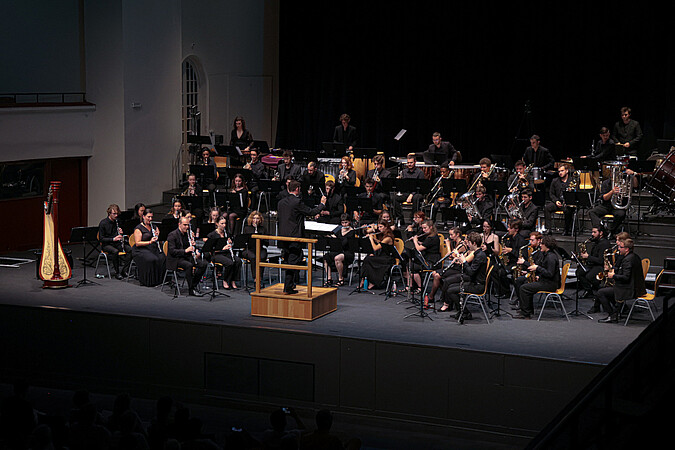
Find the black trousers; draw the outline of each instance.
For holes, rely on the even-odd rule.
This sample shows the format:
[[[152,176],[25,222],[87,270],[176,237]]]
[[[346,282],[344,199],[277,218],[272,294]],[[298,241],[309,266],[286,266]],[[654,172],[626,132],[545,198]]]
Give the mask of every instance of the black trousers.
[[[600,281],[596,277],[598,273],[602,272],[603,268],[602,266],[586,266],[586,271],[584,271],[579,265],[576,270],[577,277],[580,288],[591,291],[595,291],[599,289],[600,285]]]
[[[102,251],[106,253],[109,261],[112,263],[115,273],[119,274],[122,273],[127,273],[131,260],[131,247],[126,242],[123,246],[119,245],[106,244],[101,247]],[[118,255],[123,247],[125,254]],[[121,272],[120,269],[120,264],[121,266]]]
[[[574,207],[558,207],[558,205],[553,202],[549,202],[545,205],[544,210],[545,226],[547,230],[552,230],[552,214],[557,211],[564,211],[564,231],[568,233],[572,231],[572,227],[574,215]]]
[[[301,264],[303,257],[302,247],[298,243],[290,242],[286,248],[282,250],[282,256],[284,259],[286,264],[295,265]],[[299,271],[294,269],[285,269],[284,292],[289,293],[296,288],[299,279]]]
[[[588,214],[594,228],[595,227],[600,226],[604,215],[611,214],[614,216],[611,224],[609,227],[611,233],[616,234],[624,220],[626,214],[626,210],[617,209],[603,204],[599,204],[590,210]]]
[[[263,271],[263,267],[256,268],[256,256],[255,249],[245,249],[241,254],[242,257],[250,261],[254,280],[258,277],[262,280]],[[260,253],[260,261],[266,261],[268,253],[266,248],[261,246]]]
[[[184,270],[186,281],[188,285],[189,290],[193,290],[195,285],[195,281],[199,282],[206,270],[208,263],[202,258],[198,258],[196,263],[191,259],[179,259],[177,266]]]
[[[526,283],[523,282],[520,286],[519,291],[519,296],[521,313],[525,315],[530,315],[534,313],[533,300],[535,294],[540,291],[555,291],[558,287],[555,282],[547,280],[543,280]],[[518,278],[524,278],[523,276]]]
[[[600,288],[597,292],[597,299],[604,309],[608,314],[612,314],[615,310],[615,301],[614,286]]]

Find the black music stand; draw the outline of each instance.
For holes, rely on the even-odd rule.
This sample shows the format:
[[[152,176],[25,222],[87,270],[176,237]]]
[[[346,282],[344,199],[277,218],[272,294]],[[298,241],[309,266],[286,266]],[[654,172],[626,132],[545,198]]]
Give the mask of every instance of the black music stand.
[[[433,267],[415,247],[412,251],[413,257],[408,259],[408,275],[410,278],[410,282],[408,286],[408,300],[413,304],[407,308],[414,308],[417,306],[413,291],[412,290],[412,282],[413,276],[412,267],[413,259],[417,260],[422,266],[424,270],[429,270]],[[411,313],[403,317],[404,320],[409,317],[418,316],[423,319],[426,317],[433,320],[429,314],[424,309],[423,293],[422,285],[420,287],[419,311]]]
[[[95,250],[98,243],[98,227],[73,227],[71,231],[69,242],[74,243],[83,243],[83,279],[77,283],[74,287],[78,287],[90,284],[94,284],[98,285],[98,283],[87,279],[86,264],[87,255],[86,250],[87,242],[93,247],[91,251]]]
[[[349,195],[351,196],[346,196],[345,205],[346,203],[347,212],[353,216],[353,212],[357,212],[360,217],[367,213],[374,216],[374,212],[371,198],[363,197],[358,197]]]
[[[444,222],[452,221],[455,227],[459,225],[457,224],[469,223],[469,220],[465,210],[457,206],[453,208],[447,208],[442,211],[442,218]]]
[[[374,295],[375,293],[367,290],[367,284],[364,289],[360,285],[361,281],[366,281],[361,278],[361,253],[370,254],[374,252],[371,242],[366,236],[355,236],[353,237],[348,237],[347,240],[348,243],[347,248],[357,256],[357,265],[359,273],[359,281],[356,288],[348,295],[358,292],[370,292]]]
[[[501,197],[509,194],[508,188],[507,181],[499,180],[486,180],[481,182],[486,190],[486,194],[492,195],[493,203],[495,206],[495,210],[494,215],[496,219],[499,211],[500,205],[496,198],[499,196],[501,201]]]
[[[354,159],[360,159],[370,161],[379,151],[375,148],[353,148],[352,152]]]
[[[322,147],[326,155],[339,156],[345,156],[347,145],[341,142],[332,142],[328,141],[326,142],[322,142]]]
[[[209,186],[215,184],[216,178],[215,168],[210,165],[196,164],[190,164],[190,173],[195,174],[197,180],[200,186],[204,187]]]
[[[216,246],[220,248],[224,247],[228,239],[219,237],[214,240],[207,240],[202,250],[202,257],[206,253],[214,254]],[[200,296],[208,296],[210,303],[217,296],[231,297],[227,293],[221,292],[218,287],[218,283],[216,270],[215,263],[210,263],[213,264],[213,271],[214,287],[207,293]]]
[[[264,140],[253,140],[250,146],[250,149],[257,149],[260,153],[267,154],[271,151],[270,150],[268,143]]]
[[[242,199],[239,193],[235,193],[226,191],[224,192],[216,192],[215,194],[216,200],[216,204],[220,207],[225,211],[229,211],[232,205],[237,203],[241,205]]]
[[[217,145],[213,148],[215,148],[218,156],[223,156],[227,157],[227,165],[231,167],[232,166],[243,166],[244,164],[245,157],[241,150],[238,147],[229,145]]]
[[[191,196],[181,195],[176,198],[181,201],[181,202],[186,209],[192,213],[196,210],[200,209],[203,210],[204,206],[204,199],[200,192],[200,195]]]
[[[630,160],[627,169],[631,170],[637,174],[653,174],[655,168],[656,160]],[[638,182],[638,210],[637,214],[638,218],[637,223],[636,237],[642,235],[647,235],[646,233],[642,233],[640,229],[641,220],[640,216],[641,216],[641,193],[643,184],[642,181],[642,176],[637,176]],[[632,186],[629,188],[632,189]]]

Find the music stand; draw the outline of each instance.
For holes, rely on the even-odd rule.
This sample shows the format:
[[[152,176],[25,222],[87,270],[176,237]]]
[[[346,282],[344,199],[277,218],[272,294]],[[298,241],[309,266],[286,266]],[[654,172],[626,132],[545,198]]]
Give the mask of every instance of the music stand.
[[[200,185],[201,186],[209,186],[215,184],[216,176],[214,167],[210,165],[196,164],[198,165],[192,164],[190,166],[190,173],[194,174]]]
[[[266,154],[270,152],[270,149],[268,144],[267,141],[263,140],[253,140],[250,146],[250,149],[256,149],[261,153]]]
[[[167,238],[169,233],[178,228],[178,224],[179,220],[173,217],[165,217],[160,223],[154,222],[153,223],[159,229],[159,233],[158,240],[161,241],[165,241]]]
[[[69,242],[73,243],[77,243],[81,242],[83,245],[83,279],[77,283],[74,287],[78,287],[90,284],[94,284],[98,285],[98,283],[87,279],[86,266],[87,266],[86,261],[87,257],[86,250],[86,246],[88,242],[93,246],[92,251],[96,248],[96,244],[94,242],[98,243],[98,239],[97,235],[98,231],[98,227],[73,227],[71,231]]]
[[[631,170],[637,174],[653,174],[655,168],[656,160],[630,160],[627,169]],[[640,194],[642,190],[642,177],[638,175],[638,210],[637,214],[638,218],[637,223],[636,237],[643,234],[640,230],[641,218],[640,220],[641,212],[641,196]],[[630,186],[631,191],[633,186]]]
[[[336,237],[332,236],[321,235],[317,235],[317,242],[314,246],[315,250],[323,252],[322,257],[328,252],[337,252],[338,254],[343,251],[341,238]],[[326,278],[326,272],[327,264],[325,259],[323,263],[322,278],[323,283],[325,286]]]
[[[234,180],[235,176],[240,175],[242,176],[247,186],[249,186],[253,178],[253,172],[249,169],[229,167],[225,169],[227,176],[228,180],[230,183]]]
[[[258,182],[259,194],[257,210],[261,212],[261,206],[264,199],[267,209],[268,223],[270,223],[270,212],[277,209],[277,195],[284,189],[286,189],[285,182],[278,180],[268,180],[260,179]]]
[[[239,165],[243,166],[244,162],[244,155],[238,147],[229,145],[217,145],[213,147],[215,148],[218,156],[223,156],[227,157],[227,166],[229,167]]]
[[[348,245],[347,246],[348,250],[357,255],[357,265],[359,273],[359,281],[356,288],[348,295],[358,292],[362,292],[364,291],[369,292],[366,285],[364,290],[360,285],[361,281],[365,282],[361,277],[361,253],[370,254],[374,252],[370,239],[367,239],[366,236],[355,236],[347,238]],[[370,293],[374,295],[374,291]]]
[[[361,197],[347,196],[345,204],[349,213],[353,213],[355,210],[361,216],[366,213],[374,215],[373,207],[371,198]]]
[[[488,195],[492,194],[493,202],[495,206],[495,211],[494,216],[497,217],[499,211],[500,205],[497,201],[497,196],[501,197],[509,194],[507,183],[506,181],[496,180],[485,180],[481,182],[485,188]]]
[[[353,148],[352,152],[354,159],[360,159],[370,161],[379,151],[375,148]]]
[[[326,154],[331,154],[334,156],[345,156],[347,145],[341,142],[335,142],[327,141],[322,143],[322,147]]]
[[[456,207],[452,208],[447,208],[442,211],[442,218],[444,222],[452,221],[455,227],[456,225],[462,223],[469,223],[469,220],[465,210],[460,207]]]
[[[590,208],[592,204],[589,192],[581,191],[563,191],[563,197],[565,205],[574,207],[574,214],[572,223],[573,245],[573,249],[577,249],[577,220],[578,214],[581,208]],[[579,299],[578,295],[579,287],[579,276],[575,274],[576,280],[575,310],[568,313],[576,315],[582,314],[592,320],[593,318],[589,315],[579,310]],[[563,260],[568,259],[577,262],[577,267],[581,266],[583,269],[583,265],[577,257],[573,250],[570,256],[563,248],[558,247],[558,253]]]
[[[189,196],[181,195],[176,198],[180,200],[183,205],[186,209],[192,213],[196,210],[199,209],[203,210],[204,204],[204,200],[202,195]]]
[[[407,308],[412,308],[416,307],[414,294],[412,290],[412,282],[413,276],[412,267],[413,259],[415,259],[421,264],[423,268],[422,270],[430,270],[433,266],[429,264],[421,253],[416,248],[412,248],[412,255],[414,257],[408,259],[408,273],[410,278],[410,282],[408,286],[408,299],[414,304]],[[429,314],[424,309],[423,294],[422,285],[420,288],[419,311],[411,313],[403,317],[404,320],[409,317],[418,316],[423,319],[427,317],[431,320],[433,320]]]

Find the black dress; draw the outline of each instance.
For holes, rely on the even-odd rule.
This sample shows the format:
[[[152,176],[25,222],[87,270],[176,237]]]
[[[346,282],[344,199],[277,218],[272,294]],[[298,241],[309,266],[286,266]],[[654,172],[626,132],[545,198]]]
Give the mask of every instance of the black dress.
[[[385,249],[387,245],[382,243],[382,247],[371,255],[366,256],[362,262],[361,271],[361,275],[362,279],[367,278],[369,284],[372,284],[377,287],[382,285],[385,280],[388,273],[395,261],[394,257],[389,254]]]
[[[217,230],[215,230],[207,235],[207,240],[203,248],[204,253],[208,255],[209,260],[214,263],[220,264],[223,268],[222,273],[222,277],[229,285],[234,281],[239,281],[240,277],[239,275],[242,264],[242,260],[238,256],[234,255],[233,251],[227,250],[223,251],[222,249],[227,243],[228,236],[225,232],[225,237],[221,237]]]
[[[159,245],[157,243],[145,246],[140,246],[134,245],[132,249],[132,257],[138,269],[138,279],[141,285],[146,286],[157,286],[162,282],[166,269],[166,257],[164,253],[159,250]],[[146,228],[143,224],[138,224],[134,230],[138,229],[142,232],[141,241],[150,241],[153,236],[152,232]]]

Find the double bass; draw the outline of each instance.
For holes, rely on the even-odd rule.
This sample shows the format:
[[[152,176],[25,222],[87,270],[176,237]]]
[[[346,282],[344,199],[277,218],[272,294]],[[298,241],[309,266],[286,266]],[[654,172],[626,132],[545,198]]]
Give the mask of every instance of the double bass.
[[[43,288],[62,288],[69,287],[68,281],[72,275],[72,270],[61,245],[58,235],[58,196],[61,182],[57,181],[51,181],[47,199],[44,203],[44,217],[43,240],[42,251],[39,268],[39,276],[44,281]]]

